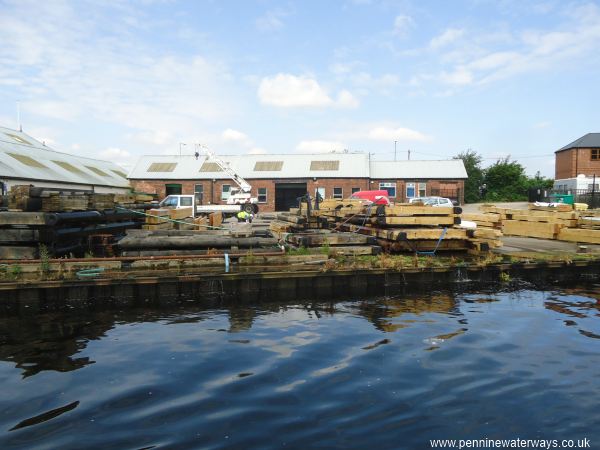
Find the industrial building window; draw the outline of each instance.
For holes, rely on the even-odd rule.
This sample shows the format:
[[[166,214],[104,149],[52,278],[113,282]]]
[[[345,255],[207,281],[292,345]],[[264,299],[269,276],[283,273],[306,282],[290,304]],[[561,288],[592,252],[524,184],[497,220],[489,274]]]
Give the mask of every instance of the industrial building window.
[[[181,195],[182,193],[182,185],[180,184],[166,184],[166,195]]]
[[[591,160],[600,160],[600,149],[596,148],[597,149],[591,149]]]
[[[393,198],[397,197],[396,196],[396,183],[382,182],[380,183],[379,184],[379,189],[382,190],[386,190],[388,193],[388,197]]]
[[[310,170],[313,171],[335,171],[339,170],[339,160],[334,160],[332,161],[311,161]]]
[[[200,205],[203,204],[203,185],[201,184],[196,184],[195,187],[194,191],[195,195],[195,201],[196,205]]]
[[[325,188],[323,187],[319,187],[315,189],[315,196],[320,196],[319,201],[321,201],[325,199]]]
[[[79,174],[84,172],[82,170],[65,161],[57,161],[53,160],[52,162],[58,165],[64,169],[73,173]]]
[[[8,136],[14,140],[22,144],[32,145],[31,144],[31,143],[21,137],[20,136],[8,133],[4,133]]]
[[[333,190],[333,198],[336,199],[342,199],[343,197],[343,191],[341,187],[334,187]]]
[[[11,153],[7,153],[8,155],[17,160],[23,164],[24,164],[31,167],[42,168],[47,168],[46,166],[31,157],[19,154]]]
[[[426,183],[418,183],[418,197],[425,197],[426,195]]]
[[[254,167],[254,171],[281,171],[283,166],[283,161],[257,161]]]
[[[202,172],[221,172],[222,170],[220,166],[217,163],[213,162],[204,162],[201,167],[199,171]]]
[[[148,167],[147,171],[150,172],[173,172],[177,165],[177,163],[153,163]]]
[[[124,172],[117,170],[112,170],[112,172],[121,177],[125,179],[127,178],[127,176]]]
[[[358,192],[360,191],[360,188],[356,187],[352,187],[351,190],[351,194],[355,194],[353,193]]]
[[[267,203],[267,188],[263,187],[262,188],[258,188],[258,202],[261,203]]]
[[[98,175],[103,176],[109,176],[109,175],[100,169],[92,166],[85,166],[85,167]]]
[[[231,185],[225,184],[222,187],[221,201],[222,200],[227,200],[230,196]]]
[[[415,183],[406,183],[406,198],[414,198],[415,196]]]

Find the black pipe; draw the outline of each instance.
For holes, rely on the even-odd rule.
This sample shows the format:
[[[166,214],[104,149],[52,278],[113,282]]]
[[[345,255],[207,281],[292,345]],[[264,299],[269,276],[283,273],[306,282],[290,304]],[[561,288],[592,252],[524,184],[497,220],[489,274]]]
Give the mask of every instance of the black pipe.
[[[127,229],[137,227],[136,223],[132,221],[96,225],[92,225],[85,227],[75,227],[51,229],[40,229],[39,232],[41,242],[52,242],[59,239],[82,237],[88,236],[92,234],[103,234],[101,233],[114,234],[123,231]]]

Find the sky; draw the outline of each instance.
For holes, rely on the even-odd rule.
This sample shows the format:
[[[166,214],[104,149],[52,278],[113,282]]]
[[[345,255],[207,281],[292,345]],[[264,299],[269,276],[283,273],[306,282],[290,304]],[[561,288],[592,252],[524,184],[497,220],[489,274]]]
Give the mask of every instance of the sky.
[[[122,1],[81,0],[77,1],[0,0],[0,126],[18,128],[18,110],[24,131],[59,151],[114,161],[129,170],[141,154],[193,154],[199,144],[210,146],[217,154],[310,153],[342,151],[371,153],[374,160],[408,159],[446,160],[470,148],[482,156],[486,166],[508,156],[522,164],[530,175],[554,176],[554,151],[589,132],[600,132],[600,2],[539,0],[522,1],[502,0],[408,1],[400,0],[276,1],[272,0]]]

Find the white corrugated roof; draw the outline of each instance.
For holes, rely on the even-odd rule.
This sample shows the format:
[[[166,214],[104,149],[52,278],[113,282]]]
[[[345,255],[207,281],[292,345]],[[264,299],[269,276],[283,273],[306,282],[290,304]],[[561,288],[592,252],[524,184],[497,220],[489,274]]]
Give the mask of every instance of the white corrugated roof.
[[[25,133],[16,130],[0,127],[0,177],[45,181],[116,187],[129,187],[129,182],[121,175],[126,175],[121,167],[111,162],[88,158],[55,151]]]
[[[371,179],[467,179],[467,173],[462,159],[453,159],[451,160],[415,160],[393,161],[372,161],[370,165]]]
[[[368,155],[360,153],[330,153],[326,154],[286,154],[218,156],[219,158],[228,163],[231,168],[244,178],[253,179],[265,178],[269,179],[288,178],[305,178],[309,177],[326,178],[365,178],[369,176]],[[230,179],[224,172],[201,172],[200,169],[205,161],[212,162],[203,155],[196,160],[194,156],[175,156],[157,155],[155,156],[141,156],[128,177],[132,179],[171,179],[175,180],[192,179]],[[338,170],[311,170],[311,165],[315,168],[314,162],[338,162],[325,165],[338,166]],[[281,166],[281,170],[255,170],[257,162],[275,163],[277,164],[263,164],[263,167],[276,166]],[[176,164],[172,171],[166,172],[147,171],[153,163],[155,168],[171,168],[168,164]]]

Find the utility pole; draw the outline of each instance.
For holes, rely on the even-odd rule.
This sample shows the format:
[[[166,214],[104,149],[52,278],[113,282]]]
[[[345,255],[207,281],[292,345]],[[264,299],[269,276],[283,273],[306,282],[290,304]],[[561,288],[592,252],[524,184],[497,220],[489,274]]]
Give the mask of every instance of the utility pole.
[[[408,149],[408,160],[410,160],[410,157],[411,151],[412,150]]]
[[[394,144],[394,161],[396,161],[396,155],[397,151],[396,153],[397,147],[397,142],[395,139]]]

